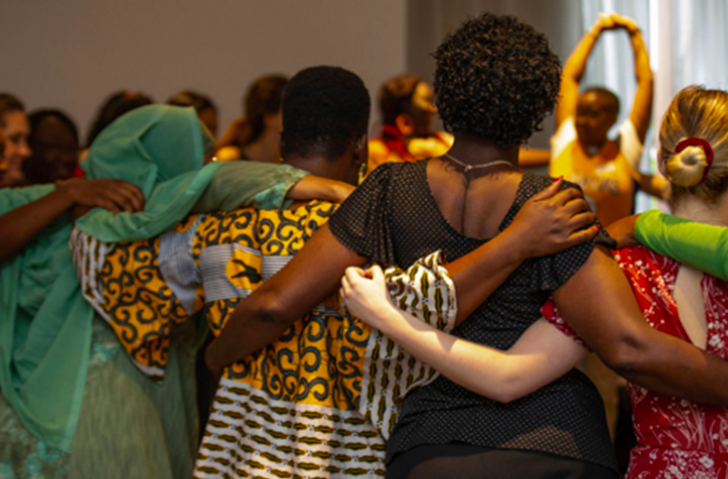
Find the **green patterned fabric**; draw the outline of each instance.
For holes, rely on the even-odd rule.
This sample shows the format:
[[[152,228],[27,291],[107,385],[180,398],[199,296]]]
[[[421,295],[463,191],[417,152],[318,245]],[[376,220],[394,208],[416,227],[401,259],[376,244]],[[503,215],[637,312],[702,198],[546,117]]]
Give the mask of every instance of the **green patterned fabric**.
[[[698,269],[723,280],[728,282],[728,228],[694,222],[664,213],[657,210],[651,210],[640,215],[635,226],[635,237],[638,241],[659,254],[672,258],[681,263]]]

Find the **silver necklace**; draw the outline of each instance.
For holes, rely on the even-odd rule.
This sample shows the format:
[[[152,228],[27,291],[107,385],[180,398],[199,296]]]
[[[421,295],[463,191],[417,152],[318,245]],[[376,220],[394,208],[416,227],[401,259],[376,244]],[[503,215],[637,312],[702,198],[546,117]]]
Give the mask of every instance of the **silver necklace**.
[[[462,162],[453,156],[447,153],[442,156],[448,159],[463,167],[464,169],[464,174],[467,174],[470,170],[489,167],[497,165],[507,165],[513,167],[513,164],[509,161],[501,159],[496,160],[489,162],[476,165],[470,165]]]

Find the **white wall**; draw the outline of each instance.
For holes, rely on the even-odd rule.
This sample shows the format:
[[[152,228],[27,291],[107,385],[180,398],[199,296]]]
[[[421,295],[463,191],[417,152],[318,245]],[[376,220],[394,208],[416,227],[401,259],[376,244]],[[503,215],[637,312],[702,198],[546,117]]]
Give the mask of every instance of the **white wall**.
[[[290,75],[304,67],[323,64],[342,66],[360,75],[372,93],[385,78],[404,71],[406,67],[406,0],[132,0],[114,1],[82,0],[16,0],[3,2],[0,18],[0,60],[2,67],[0,90],[16,94],[30,110],[41,107],[57,107],[66,111],[76,120],[84,138],[97,107],[111,91],[125,88],[143,91],[161,103],[179,89],[191,88],[210,95],[220,108],[220,131],[241,111],[241,99],[249,83],[260,75],[277,72]]]

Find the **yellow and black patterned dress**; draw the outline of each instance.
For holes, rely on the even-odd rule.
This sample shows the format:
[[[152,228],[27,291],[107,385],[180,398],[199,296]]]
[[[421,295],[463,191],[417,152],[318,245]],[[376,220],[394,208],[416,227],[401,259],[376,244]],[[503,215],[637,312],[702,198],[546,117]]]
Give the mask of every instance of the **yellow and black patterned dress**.
[[[273,344],[224,370],[198,456],[195,477],[379,477],[384,475],[384,443],[396,419],[398,404],[408,390],[434,380],[436,372],[413,358],[381,334],[349,315],[333,297],[298,320]],[[122,244],[102,243],[75,230],[71,242],[85,297],[115,331],[134,364],[148,376],[163,381],[171,328],[205,307],[211,329],[217,335],[238,303],[284,266],[336,209],[333,203],[314,201],[289,210],[263,210],[249,209],[192,216],[164,235],[152,240]],[[446,330],[453,326],[456,308],[451,281],[441,264],[439,253],[426,257],[405,272],[392,268],[386,271],[393,299],[421,319]]]

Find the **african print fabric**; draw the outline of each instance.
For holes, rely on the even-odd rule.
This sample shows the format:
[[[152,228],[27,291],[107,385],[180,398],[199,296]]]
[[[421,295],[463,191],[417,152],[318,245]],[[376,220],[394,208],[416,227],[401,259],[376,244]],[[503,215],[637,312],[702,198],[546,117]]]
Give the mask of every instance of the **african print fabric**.
[[[435,380],[437,373],[402,350],[397,345],[346,312],[333,297],[296,321],[275,343],[224,370],[198,456],[195,477],[258,477],[263,478],[384,477],[385,441],[397,417],[398,405],[408,390]],[[293,210],[267,210],[245,209],[227,213],[220,212],[190,217],[173,230],[154,240],[112,245],[98,242],[77,231],[72,240],[76,265],[82,279],[84,295],[117,332],[120,342],[138,368],[156,380],[163,377],[170,328],[206,306],[210,327],[217,335],[240,300],[281,269],[337,208],[332,203],[313,201]],[[449,331],[453,327],[456,310],[454,288],[437,252],[418,262],[405,272],[392,268],[385,271],[394,301],[430,324]]]

